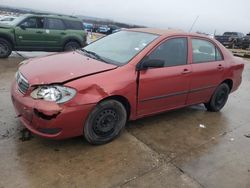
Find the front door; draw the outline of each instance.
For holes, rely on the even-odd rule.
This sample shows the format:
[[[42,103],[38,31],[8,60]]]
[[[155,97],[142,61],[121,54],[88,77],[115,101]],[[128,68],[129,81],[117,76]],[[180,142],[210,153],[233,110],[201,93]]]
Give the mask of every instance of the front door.
[[[32,48],[38,48],[45,47],[46,45],[46,41],[44,25],[44,18],[40,17],[29,17],[18,25],[15,29],[17,43],[18,47],[23,46],[21,47]]]
[[[182,37],[178,38],[172,38],[167,40],[163,42],[150,53],[147,58],[149,60],[161,60],[165,62],[164,67],[160,68],[150,68],[146,70],[142,70],[140,73],[138,93],[138,105],[137,112],[138,116],[143,116],[175,108],[181,107],[185,105],[189,88],[190,76],[192,72],[191,67],[188,62],[188,41],[186,37]]]

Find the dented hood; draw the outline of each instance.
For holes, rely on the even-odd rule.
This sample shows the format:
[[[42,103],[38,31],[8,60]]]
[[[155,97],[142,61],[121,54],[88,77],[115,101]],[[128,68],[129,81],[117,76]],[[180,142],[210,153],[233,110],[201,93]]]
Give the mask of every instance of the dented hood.
[[[66,82],[70,80],[98,73],[114,69],[118,66],[109,64],[87,57],[80,53],[74,52],[64,53],[56,54],[38,58],[30,59],[23,63],[19,70],[28,81],[30,85],[39,85],[44,84],[61,83]]]

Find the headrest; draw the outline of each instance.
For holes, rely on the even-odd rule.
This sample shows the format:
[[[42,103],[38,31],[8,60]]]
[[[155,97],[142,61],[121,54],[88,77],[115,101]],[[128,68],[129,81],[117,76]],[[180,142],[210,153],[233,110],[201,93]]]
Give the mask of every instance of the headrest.
[[[203,53],[212,54],[213,52],[213,51],[212,47],[206,46],[200,46],[199,51]]]

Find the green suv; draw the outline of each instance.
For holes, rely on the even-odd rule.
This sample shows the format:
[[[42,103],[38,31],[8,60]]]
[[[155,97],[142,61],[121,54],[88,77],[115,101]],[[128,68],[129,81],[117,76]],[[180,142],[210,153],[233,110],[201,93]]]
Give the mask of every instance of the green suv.
[[[11,54],[12,50],[19,51],[66,51],[82,47],[86,45],[86,40],[87,34],[83,29],[83,25],[81,21],[75,17],[68,16],[52,15],[30,15],[23,15],[17,18],[13,21],[6,24],[0,24],[0,58],[6,58]]]

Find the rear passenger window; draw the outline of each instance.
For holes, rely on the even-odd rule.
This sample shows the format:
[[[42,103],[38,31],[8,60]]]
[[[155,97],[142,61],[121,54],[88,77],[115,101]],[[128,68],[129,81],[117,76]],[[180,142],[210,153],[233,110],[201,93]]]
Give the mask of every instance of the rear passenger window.
[[[208,41],[200,39],[192,39],[192,45],[193,59],[193,63],[199,63],[215,61],[219,61],[223,59],[221,54],[220,50],[217,49],[214,44]]]
[[[176,38],[174,39],[170,39],[164,42],[153,51],[148,57],[151,60],[162,60],[165,62],[164,66],[167,67],[174,66],[183,65],[187,64],[187,39],[185,38]]]
[[[83,25],[80,21],[76,21],[64,20],[65,25],[67,29],[76,30],[83,30]]]
[[[63,21],[59,19],[52,18],[48,18],[46,19],[46,23],[45,25],[46,29],[51,29],[60,30],[64,30],[65,28]]]
[[[219,61],[223,60],[220,50],[219,51],[217,47],[216,50],[216,60]]]

